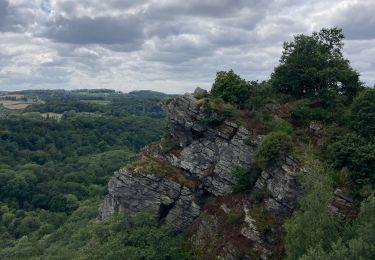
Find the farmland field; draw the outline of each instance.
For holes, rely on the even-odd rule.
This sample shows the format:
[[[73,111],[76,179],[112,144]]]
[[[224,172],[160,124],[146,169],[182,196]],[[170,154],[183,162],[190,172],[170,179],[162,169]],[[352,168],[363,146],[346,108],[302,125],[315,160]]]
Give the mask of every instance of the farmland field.
[[[30,105],[30,104],[23,102],[19,101],[5,100],[0,100],[0,105],[2,105],[6,108],[11,109],[24,109]]]

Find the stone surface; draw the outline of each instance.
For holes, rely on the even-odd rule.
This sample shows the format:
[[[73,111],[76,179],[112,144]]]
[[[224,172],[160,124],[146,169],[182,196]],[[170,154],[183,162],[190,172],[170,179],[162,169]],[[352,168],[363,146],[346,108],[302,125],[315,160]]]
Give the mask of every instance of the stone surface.
[[[199,87],[197,87],[194,92],[193,95],[195,98],[199,100],[200,99],[204,98],[208,96],[208,94],[207,90],[203,89]]]
[[[192,176],[198,178],[204,185],[206,190],[217,196],[221,196],[231,193],[235,180],[232,173],[237,167],[250,168],[254,162],[253,154],[256,146],[260,141],[259,137],[247,129],[233,122],[225,121],[218,126],[209,126],[202,123],[203,119],[208,116],[203,105],[196,100],[193,95],[187,94],[177,98],[164,107],[172,137],[181,148],[179,156],[171,155],[165,157],[172,165],[190,172]]]
[[[263,171],[260,178],[256,181],[255,187],[261,190],[266,188],[269,192],[270,198],[266,199],[265,203],[266,209],[275,213],[280,214],[290,214],[294,209],[296,205],[298,199],[302,194],[302,189],[298,181],[298,175],[301,174],[302,170],[299,166],[299,163],[290,156],[286,156],[284,160],[280,161],[269,167],[264,170]]]
[[[187,188],[178,183],[171,180],[153,175],[130,172],[128,169],[124,168],[116,172],[108,184],[109,193],[106,197],[100,209],[99,219],[104,219],[114,213],[124,213],[132,215],[145,211],[151,212],[158,220],[164,220],[177,228],[176,229],[181,230],[189,226],[192,222],[199,214],[199,207],[194,202],[193,193]]]
[[[263,236],[256,226],[256,221],[252,218],[250,214],[250,210],[247,205],[244,205],[245,218],[244,221],[245,226],[241,229],[241,234],[245,237],[253,241],[254,243],[253,249],[257,252],[259,253],[260,260],[261,259],[267,259],[270,254],[271,256],[271,252],[264,246],[264,240]]]
[[[329,206],[329,211],[330,209],[331,213],[339,217],[343,218],[347,218],[347,217],[351,218],[355,218],[356,217],[358,212],[357,211],[354,204],[354,199],[351,194],[342,190],[342,189],[339,188],[335,190],[334,194],[335,194],[334,198],[332,202]]]

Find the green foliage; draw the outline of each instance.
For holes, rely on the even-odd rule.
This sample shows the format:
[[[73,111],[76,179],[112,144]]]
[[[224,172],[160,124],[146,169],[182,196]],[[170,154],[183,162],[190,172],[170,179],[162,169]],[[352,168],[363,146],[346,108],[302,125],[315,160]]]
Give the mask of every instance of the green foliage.
[[[361,85],[359,81],[359,74],[350,67],[349,61],[344,58],[342,52],[343,42],[344,36],[341,29],[335,28],[327,29],[323,28],[319,33],[315,32],[310,36],[301,34],[294,37],[294,41],[290,42],[285,42],[283,47],[284,49],[280,61],[280,65],[276,67],[271,76],[271,81],[274,88],[282,93],[289,94],[296,98],[321,96],[327,93],[334,93],[350,97],[354,97]]]
[[[182,236],[178,235],[168,226],[158,224],[152,216],[145,214],[130,218],[125,216],[115,216],[103,222],[96,222],[98,202],[86,202],[78,209],[57,229],[50,232],[48,236],[43,236],[43,232],[39,234],[38,232],[31,233],[40,226],[40,220],[30,217],[25,217],[18,228],[19,235],[28,234],[32,234],[15,241],[12,245],[2,248],[6,243],[0,243],[0,259],[7,259],[115,259],[190,259],[189,255],[184,251]],[[49,229],[43,224],[39,231]],[[3,237],[5,242],[4,234],[0,239]],[[39,239],[40,236],[44,238]]]
[[[164,161],[160,161],[153,158],[147,157],[142,158],[138,159],[126,166],[134,172],[145,174],[153,174],[169,178],[174,180],[179,183],[191,188],[195,187],[194,182],[184,174],[182,170],[173,166],[168,163]]]
[[[276,131],[278,132],[272,132],[265,136],[261,144],[256,148],[255,155],[257,162],[260,166],[265,166],[269,163],[278,159],[292,150],[292,137],[284,132]]]
[[[375,182],[375,177],[373,173],[375,166],[375,143],[369,141],[362,137],[354,133],[351,133],[338,137],[336,142],[335,142],[328,147],[328,151],[329,157],[335,168],[340,169],[344,167],[347,167],[349,171],[349,176],[358,187],[369,184],[374,186]]]
[[[236,180],[236,182],[234,186],[233,187],[233,191],[236,192],[250,192],[253,186],[260,174],[260,169],[256,168],[248,169],[238,167],[234,172],[233,174]]]
[[[218,116],[222,116],[229,117],[233,116],[233,115],[236,110],[236,109],[233,105],[229,103],[225,103],[223,99],[219,98],[209,98],[211,99],[206,99],[204,102],[204,107],[206,112],[210,114],[217,114]]]
[[[375,134],[375,89],[367,89],[360,93],[354,100],[350,110],[349,123],[352,128],[358,133],[363,136],[374,138]]]
[[[217,72],[216,78],[211,91],[212,96],[222,98],[226,102],[228,102],[238,106],[242,106],[245,102],[249,96],[250,92],[250,84],[239,76],[235,74],[233,70],[229,70],[228,72],[224,71]]]
[[[203,102],[204,110],[205,108],[206,117],[200,120],[202,124],[210,126],[218,125],[224,121],[226,117],[231,117],[235,114],[236,110],[236,109],[232,104],[226,103],[225,103],[223,99],[219,98],[210,98],[208,99],[204,99]]]
[[[227,215],[226,220],[229,225],[235,226],[241,224],[242,222],[243,217],[239,214],[235,212],[229,212]]]
[[[330,248],[325,250],[322,246],[318,245],[317,247],[311,249],[299,259],[308,260],[342,259],[373,259],[375,256],[375,247],[374,243],[375,239],[375,233],[373,232],[375,229],[375,197],[373,196],[362,202],[360,215],[351,226],[349,223],[345,228],[342,236],[336,241],[332,243]]]
[[[270,216],[263,206],[258,206],[251,210],[251,215],[254,220],[255,220],[255,224],[257,228],[260,232],[264,234],[269,231],[270,231],[274,228],[275,224],[270,217]]]
[[[287,121],[280,119],[276,119],[278,120],[271,121],[270,126],[271,131],[274,132],[282,132],[290,136],[293,136],[294,132],[293,126]]]
[[[126,257],[126,259],[190,259],[189,255],[182,248],[182,236],[176,236],[172,229],[165,225],[159,225],[152,216],[145,215],[141,215],[135,218],[116,217],[100,225],[94,225],[91,232],[92,236],[88,245],[84,249],[82,253],[83,259],[118,259]]]
[[[47,103],[33,106],[29,109],[41,112],[45,109],[49,112],[55,111],[76,110],[65,112],[61,120],[44,119],[38,112],[16,113],[1,113],[0,120],[0,259],[58,259],[73,259],[79,257],[74,253],[90,241],[86,240],[91,231],[87,224],[95,221],[97,215],[98,203],[90,210],[86,205],[88,200],[101,200],[105,194],[107,182],[114,171],[127,164],[130,158],[146,144],[159,139],[164,131],[164,123],[157,115],[160,111],[159,102],[162,97],[148,92],[123,95],[115,92],[96,92],[84,91],[74,93],[63,91],[36,91],[46,97]],[[120,102],[126,101],[130,104],[143,100],[144,104],[129,109]],[[98,100],[108,103],[106,106],[93,104]],[[128,115],[133,114],[148,115],[152,117]],[[75,241],[69,245],[68,240]]]
[[[339,234],[339,223],[328,210],[328,205],[332,198],[332,184],[330,178],[326,173],[327,169],[317,161],[309,158],[305,165],[308,169],[308,174],[303,176],[302,183],[305,193],[299,202],[299,208],[294,213],[292,217],[286,221],[285,226],[287,232],[286,239],[286,243],[287,259],[297,259],[308,252],[312,248],[319,246],[325,249],[329,248],[331,243],[337,239]]]
[[[324,97],[316,98],[309,98],[298,100],[294,102],[291,108],[291,115],[293,123],[297,125],[306,125],[314,120],[321,121],[329,123],[333,121],[341,123],[345,120],[346,99],[338,95],[325,95]]]

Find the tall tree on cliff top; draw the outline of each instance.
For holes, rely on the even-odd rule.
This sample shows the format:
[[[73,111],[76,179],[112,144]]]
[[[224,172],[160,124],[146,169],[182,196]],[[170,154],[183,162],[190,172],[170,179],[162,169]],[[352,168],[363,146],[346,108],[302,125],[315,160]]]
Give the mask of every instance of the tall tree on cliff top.
[[[324,28],[319,32],[313,32],[311,36],[301,34],[294,37],[294,41],[290,42],[285,42],[283,48],[284,48],[279,64],[275,69],[271,76],[271,81],[274,88],[282,93],[289,94],[296,98],[321,96],[334,93],[341,95],[345,95],[350,98],[354,97],[361,86],[359,79],[359,74],[351,68],[349,61],[345,59],[342,53],[344,34],[343,36],[342,30],[335,27],[328,29]]]

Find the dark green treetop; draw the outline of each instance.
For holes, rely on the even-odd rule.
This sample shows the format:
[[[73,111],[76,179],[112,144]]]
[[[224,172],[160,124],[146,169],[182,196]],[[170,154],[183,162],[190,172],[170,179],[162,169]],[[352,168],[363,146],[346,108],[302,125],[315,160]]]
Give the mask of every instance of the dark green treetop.
[[[344,35],[341,29],[335,27],[329,29],[323,28],[321,31],[312,33],[312,35],[306,35],[302,34],[295,36],[293,41],[284,43],[282,55],[280,59],[280,63],[275,69],[271,76],[272,86],[279,92],[291,95],[296,98],[323,96],[327,94],[334,94],[345,95],[350,98],[354,97],[361,86],[359,79],[359,74],[351,68],[349,61],[345,59],[342,52]]]

